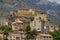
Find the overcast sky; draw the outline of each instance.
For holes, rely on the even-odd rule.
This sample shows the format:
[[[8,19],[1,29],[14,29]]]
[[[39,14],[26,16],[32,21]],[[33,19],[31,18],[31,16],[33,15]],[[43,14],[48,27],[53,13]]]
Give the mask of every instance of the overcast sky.
[[[48,1],[60,3],[60,0],[50,0]]]

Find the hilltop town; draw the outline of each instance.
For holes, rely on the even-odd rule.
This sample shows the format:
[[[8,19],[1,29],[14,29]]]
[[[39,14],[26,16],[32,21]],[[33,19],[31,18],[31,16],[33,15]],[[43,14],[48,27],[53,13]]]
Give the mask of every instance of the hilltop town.
[[[53,40],[53,38],[49,33],[49,32],[53,32],[55,30],[59,30],[60,28],[56,25],[55,25],[51,22],[50,21],[48,18],[47,14],[45,14],[47,13],[40,10],[28,9],[18,9],[14,11],[10,11],[10,13],[8,14],[11,14],[6,17],[1,17],[0,20],[1,18],[0,23],[1,27],[0,28],[0,36],[2,39],[0,40],[5,40],[3,39],[8,40]],[[2,19],[3,19],[3,20],[2,21]],[[5,29],[4,30],[4,28],[5,28]]]

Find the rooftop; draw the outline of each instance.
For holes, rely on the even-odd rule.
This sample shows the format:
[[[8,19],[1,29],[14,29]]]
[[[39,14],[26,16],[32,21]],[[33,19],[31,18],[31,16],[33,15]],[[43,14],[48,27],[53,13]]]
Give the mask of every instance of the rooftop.
[[[52,36],[49,34],[40,34],[40,36]]]
[[[8,33],[19,34],[23,34],[25,32],[21,31],[12,31]]]

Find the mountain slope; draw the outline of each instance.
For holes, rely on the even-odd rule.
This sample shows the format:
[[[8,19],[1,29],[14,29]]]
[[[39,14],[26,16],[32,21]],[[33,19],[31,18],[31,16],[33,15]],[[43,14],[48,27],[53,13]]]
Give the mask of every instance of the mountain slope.
[[[6,16],[9,15],[9,11],[13,11],[17,9],[28,9],[28,8],[32,8],[37,10],[42,10],[50,13],[48,15],[51,20],[53,22],[53,21],[57,21],[57,23],[56,24],[59,24],[60,18],[59,17],[60,17],[60,4],[57,4],[57,3],[52,3],[53,2],[47,1],[47,0],[0,0],[0,16]],[[52,10],[56,12],[53,12],[53,14],[51,13],[51,11],[50,12],[48,10]],[[51,19],[53,18],[54,20]],[[58,18],[56,19],[56,18]],[[57,20],[57,19],[59,19]],[[58,21],[59,20],[59,21]],[[55,22],[54,23],[55,23]]]

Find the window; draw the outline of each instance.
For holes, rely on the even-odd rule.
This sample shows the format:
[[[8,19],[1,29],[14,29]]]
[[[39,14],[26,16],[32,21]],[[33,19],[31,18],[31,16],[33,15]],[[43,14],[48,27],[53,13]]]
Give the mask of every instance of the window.
[[[15,24],[11,24],[15,26],[17,25]]]
[[[17,37],[16,36],[16,40],[19,40],[21,38]]]
[[[41,20],[41,17],[38,18]]]
[[[50,27],[53,28],[53,26]]]
[[[37,31],[41,31],[39,27],[37,30]]]
[[[47,37],[48,39],[48,36]]]
[[[50,31],[49,30],[49,26],[46,26],[46,30]]]
[[[34,20],[34,26],[36,26],[36,22]]]
[[[54,29],[52,25],[51,28],[52,31]]]
[[[15,29],[18,29],[18,27],[15,27]]]
[[[37,29],[40,30],[40,28]]]
[[[46,38],[45,35],[44,38]]]
[[[50,36],[49,38],[51,38]]]

